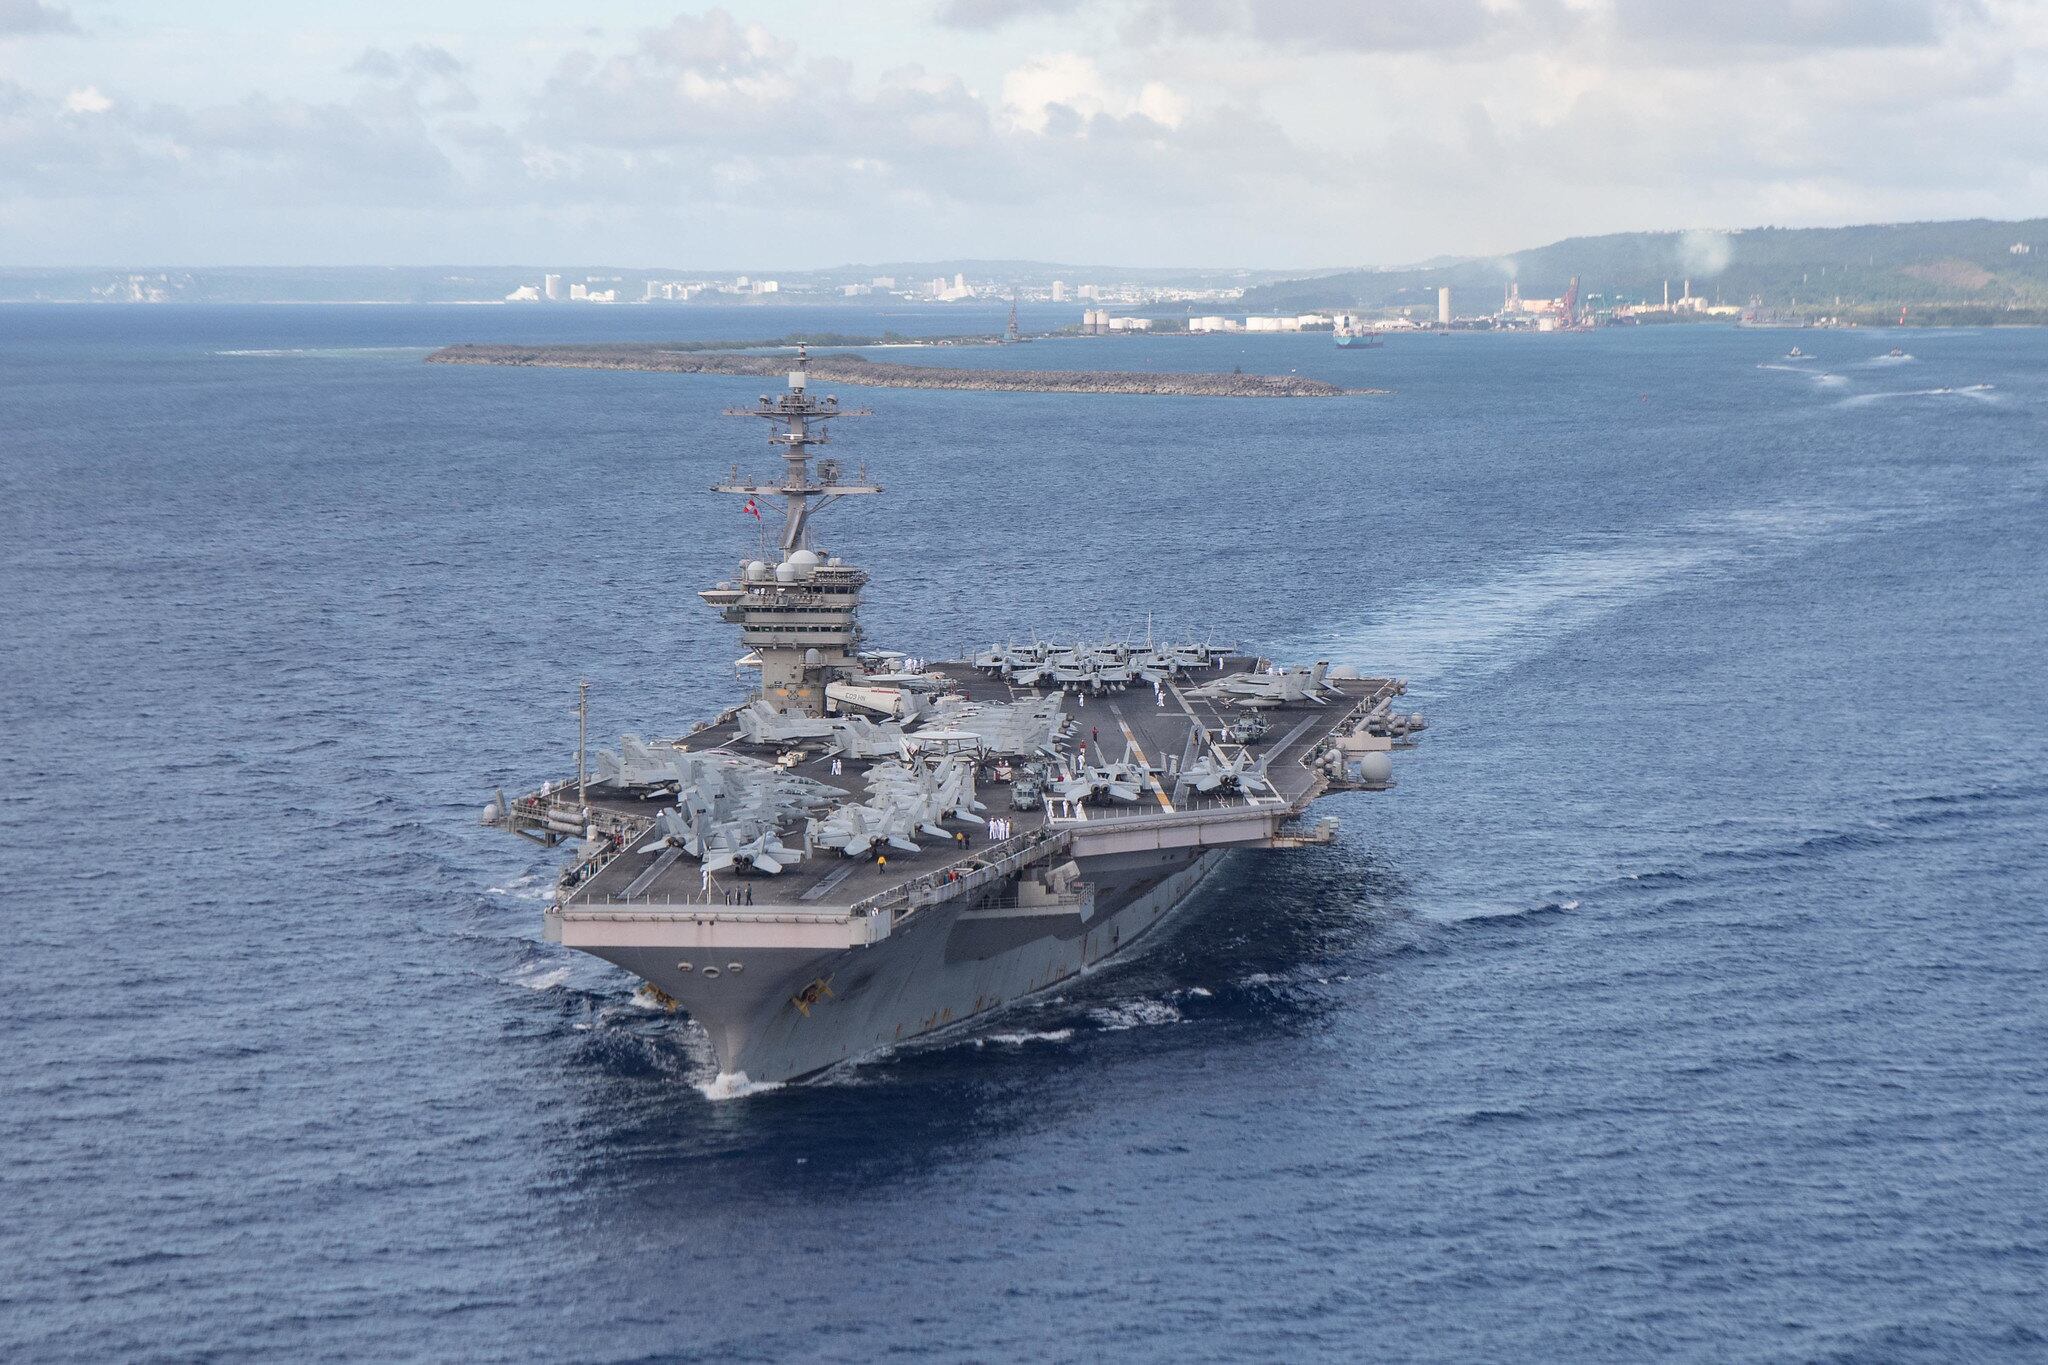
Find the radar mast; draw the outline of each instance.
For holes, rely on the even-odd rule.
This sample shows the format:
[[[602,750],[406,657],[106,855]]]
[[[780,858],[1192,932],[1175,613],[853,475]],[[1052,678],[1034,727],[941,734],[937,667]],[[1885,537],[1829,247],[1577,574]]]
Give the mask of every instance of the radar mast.
[[[807,531],[811,513],[844,496],[882,493],[881,486],[870,483],[863,465],[852,482],[841,482],[842,470],[837,460],[820,455],[815,476],[811,467],[812,447],[831,443],[826,424],[836,417],[872,415],[866,408],[842,408],[836,396],[816,397],[809,391],[807,346],[799,345],[786,392],[778,399],[763,394],[755,407],[726,409],[726,415],[758,417],[772,424],[769,444],[780,447],[787,468],[781,485],[742,481],[736,466],[725,483],[713,486],[713,491],[779,501],[787,516],[781,542],[784,556],[808,546]]]
[[[829,710],[829,688],[837,679],[860,672],[858,608],[866,573],[836,557],[824,558],[809,542],[810,517],[840,497],[881,493],[883,488],[870,482],[864,466],[848,481],[836,459],[812,451],[830,442],[826,423],[839,416],[869,415],[866,409],[843,408],[835,396],[816,397],[809,391],[807,347],[799,346],[785,393],[778,398],[763,395],[755,407],[727,409],[727,415],[758,417],[771,424],[770,444],[779,447],[785,467],[780,483],[742,479],[737,467],[712,491],[748,497],[747,510],[761,516],[763,501],[784,511],[780,563],[752,560],[741,567],[739,583],[723,583],[698,595],[741,629],[748,653],[738,662],[761,669],[760,697],[777,711],[822,716]]]

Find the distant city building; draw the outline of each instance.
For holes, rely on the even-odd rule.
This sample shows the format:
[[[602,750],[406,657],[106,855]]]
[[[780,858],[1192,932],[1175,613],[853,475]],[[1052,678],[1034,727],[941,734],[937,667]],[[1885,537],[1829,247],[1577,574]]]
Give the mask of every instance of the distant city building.
[[[1442,286],[1438,289],[1437,312],[1437,320],[1439,324],[1448,325],[1452,319],[1451,290],[1449,286]]]
[[[562,283],[562,276],[558,274],[546,274],[544,278],[543,287],[545,298],[551,301],[559,301],[563,298]]]
[[[886,290],[894,290],[897,286],[897,281],[895,276],[877,276],[872,279],[871,283],[874,288]]]
[[[1051,286],[1051,302],[1067,302],[1068,293],[1065,281],[1055,280]]]
[[[705,286],[700,283],[689,283],[678,281],[648,281],[646,287],[646,300],[679,301],[688,301],[704,291]]]
[[[572,301],[582,301],[587,299],[589,294],[588,285],[581,283],[575,283],[570,286],[568,298]]]
[[[2015,242],[2008,249],[2010,255],[2025,255],[2031,253],[2032,247],[2030,243],[2020,242]]]
[[[519,302],[540,301],[542,296],[539,289],[533,285],[523,285],[504,296],[507,302]]]

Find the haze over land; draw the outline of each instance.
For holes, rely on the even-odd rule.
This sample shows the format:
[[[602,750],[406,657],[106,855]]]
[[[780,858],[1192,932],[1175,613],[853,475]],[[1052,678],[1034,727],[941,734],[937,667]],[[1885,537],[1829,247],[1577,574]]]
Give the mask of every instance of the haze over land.
[[[1464,312],[1489,311],[1512,282],[1526,298],[1556,297],[1577,277],[1587,295],[1611,303],[1657,300],[1665,290],[1773,310],[1820,312],[1866,321],[1893,321],[1901,309],[1922,322],[2048,322],[2048,219],[1871,225],[1832,229],[1701,229],[1574,238],[1500,256],[1444,259],[1413,267],[1294,274],[1272,270],[1145,269],[1023,261],[953,261],[847,265],[824,270],[777,273],[772,293],[746,292],[727,282],[700,296],[708,302],[768,304],[870,301],[878,292],[906,300],[927,299],[932,285],[968,281],[960,301],[1083,301],[1078,280],[1140,286],[1119,308],[1157,316],[1215,311],[1220,297],[1238,311],[1281,313],[1323,309],[1433,313],[1439,287],[1450,287]],[[0,301],[298,302],[494,302],[532,288],[528,280],[572,277],[535,267],[285,268],[271,267],[122,272],[103,269],[0,270]],[[573,271],[581,289],[599,287],[623,302],[666,302],[656,291],[688,269],[599,266]]]
[[[1982,221],[1875,225],[1830,229],[1763,229],[1616,234],[1567,240],[1507,255],[1391,270],[1353,272],[1266,284],[1249,289],[1243,303],[1254,309],[1348,306],[1375,308],[1433,305],[1440,285],[1478,305],[1499,296],[1511,280],[1529,297],[1559,295],[1578,276],[1587,290],[1612,298],[1655,299],[1667,283],[1675,296],[1689,282],[1694,292],[1740,305],[1755,300],[1775,309],[1804,303],[1819,308],[1981,306],[1989,310],[2048,309],[2048,219],[2021,222]]]
[[[1573,0],[1453,0],[1421,7],[1384,0],[1103,0],[928,0],[876,8],[769,0],[712,10],[638,0],[595,0],[570,12],[543,0],[256,7],[213,0],[144,8],[112,0],[0,0],[0,265],[158,267],[644,262],[793,271],[847,261],[1040,260],[1288,271],[1503,254],[1576,236],[1651,229],[2033,218],[2048,200],[2048,7],[1998,0]]]

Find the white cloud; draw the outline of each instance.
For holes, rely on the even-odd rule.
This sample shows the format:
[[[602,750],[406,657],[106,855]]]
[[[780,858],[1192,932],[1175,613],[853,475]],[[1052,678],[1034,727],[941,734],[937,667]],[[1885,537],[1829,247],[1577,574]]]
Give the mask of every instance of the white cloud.
[[[17,257],[88,250],[99,259],[166,259],[148,233],[171,219],[248,260],[279,253],[359,259],[425,240],[442,260],[539,255],[802,263],[826,257],[986,254],[1145,262],[1329,264],[1507,252],[1578,231],[2039,213],[2048,199],[2048,20],[2007,0],[1734,0],[1735,9],[1675,0],[1452,0],[1428,11],[1394,0],[1103,0],[974,0],[930,6],[930,31],[890,29],[865,46],[836,39],[875,20],[863,12],[794,36],[718,9],[648,28],[563,31],[543,63],[520,32],[480,49],[422,29],[363,50],[360,35],[330,40],[198,98],[170,101],[142,86],[144,63],[108,61],[0,83],[0,183]],[[312,243],[275,227],[290,216],[331,235]],[[42,52],[129,40],[123,33],[37,47]],[[319,82],[294,82],[292,61],[323,63]],[[0,0],[0,19],[48,10]]]
[[[1146,81],[1133,85],[1106,78],[1091,58],[1067,52],[1030,60],[1005,74],[1002,83],[1002,112],[1008,125],[1043,134],[1054,119],[1055,110],[1065,110],[1085,121],[1101,116],[1120,118],[1139,115],[1166,128],[1177,128],[1187,116],[1188,102],[1161,81]]]

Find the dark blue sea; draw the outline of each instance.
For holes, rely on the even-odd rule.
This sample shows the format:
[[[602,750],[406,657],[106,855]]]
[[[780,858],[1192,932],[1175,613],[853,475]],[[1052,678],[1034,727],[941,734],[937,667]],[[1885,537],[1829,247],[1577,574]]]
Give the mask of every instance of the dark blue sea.
[[[959,364],[1293,370],[1395,391],[1323,402],[874,390],[837,449],[890,487],[822,521],[828,546],[876,572],[867,624],[882,643],[929,655],[1012,636],[1144,629],[1401,672],[1433,727],[1388,795],[1332,798],[1333,847],[1242,856],[1145,956],[958,1038],[874,1060],[816,1086],[709,1100],[710,1054],[688,1021],[637,1005],[627,976],[538,941],[552,856],[477,825],[489,791],[573,768],[575,679],[589,677],[595,733],[672,731],[739,698],[735,641],[693,595],[753,550],[753,523],[707,487],[734,462],[766,464],[761,432],[718,415],[761,380],[422,365],[446,341],[776,335],[799,328],[995,331],[1001,309],[0,308],[0,667],[6,940],[0,963],[0,1356],[13,1360],[1642,1360],[1976,1360],[2048,1356],[2048,334],[2034,330],[1771,333],[1698,326],[1560,336],[1419,336],[1343,353],[1322,337],[1088,339],[955,354]]]

